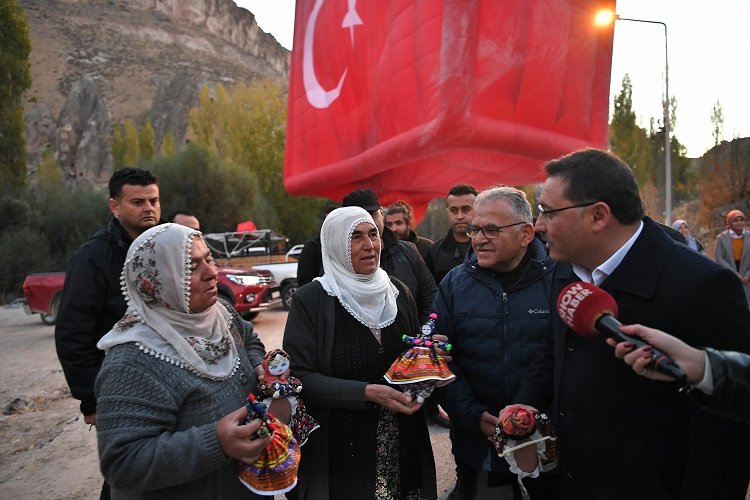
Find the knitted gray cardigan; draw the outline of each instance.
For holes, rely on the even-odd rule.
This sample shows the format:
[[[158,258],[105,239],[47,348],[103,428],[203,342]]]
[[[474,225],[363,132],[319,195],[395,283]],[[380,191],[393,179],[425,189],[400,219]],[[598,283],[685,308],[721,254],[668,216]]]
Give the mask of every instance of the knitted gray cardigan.
[[[254,367],[262,362],[264,347],[248,323],[236,317],[232,324],[233,333],[244,340],[245,346],[239,345],[240,363],[236,371],[226,380],[217,381],[204,378],[143,351],[134,342],[115,346],[106,355],[96,381],[97,409],[97,435],[101,470],[110,487],[112,499],[211,499],[258,498],[238,480],[238,462],[224,454],[216,435],[215,424],[219,419],[243,406],[247,395],[257,384]]]

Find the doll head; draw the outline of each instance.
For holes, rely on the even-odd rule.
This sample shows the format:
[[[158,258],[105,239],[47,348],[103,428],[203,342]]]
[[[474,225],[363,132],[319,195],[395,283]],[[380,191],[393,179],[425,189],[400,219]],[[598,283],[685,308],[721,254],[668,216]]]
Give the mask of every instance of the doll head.
[[[286,352],[280,349],[274,349],[266,354],[263,361],[263,367],[266,373],[275,378],[281,377],[289,372],[290,368],[290,357]]]

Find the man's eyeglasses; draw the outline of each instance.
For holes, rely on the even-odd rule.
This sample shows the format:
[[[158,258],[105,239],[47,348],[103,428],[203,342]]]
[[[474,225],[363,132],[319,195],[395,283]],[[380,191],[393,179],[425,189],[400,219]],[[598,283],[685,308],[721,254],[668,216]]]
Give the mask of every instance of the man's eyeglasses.
[[[591,206],[597,203],[597,201],[591,201],[593,202],[588,202],[574,205],[560,208],[552,209],[547,209],[539,205],[537,207],[540,214],[548,218],[553,214],[559,212],[571,209]]]
[[[502,231],[502,229],[523,224],[527,224],[527,222],[522,221],[511,224],[501,226],[487,225],[483,227],[474,225],[468,225],[465,231],[468,237],[473,238],[477,236],[481,231],[487,239],[492,239],[497,238]]]

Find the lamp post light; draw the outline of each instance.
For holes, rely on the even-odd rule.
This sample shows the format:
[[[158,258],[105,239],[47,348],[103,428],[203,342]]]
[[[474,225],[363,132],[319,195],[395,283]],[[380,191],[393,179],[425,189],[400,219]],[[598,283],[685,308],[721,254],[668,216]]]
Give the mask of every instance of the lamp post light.
[[[672,221],[672,180],[671,157],[670,121],[669,79],[668,46],[667,26],[665,22],[649,20],[629,18],[624,18],[610,11],[601,11],[596,14],[595,20],[595,24],[602,26],[610,24],[616,20],[654,24],[660,25],[664,28],[665,44],[665,92],[663,104],[664,124],[665,171],[665,224],[670,225]]]

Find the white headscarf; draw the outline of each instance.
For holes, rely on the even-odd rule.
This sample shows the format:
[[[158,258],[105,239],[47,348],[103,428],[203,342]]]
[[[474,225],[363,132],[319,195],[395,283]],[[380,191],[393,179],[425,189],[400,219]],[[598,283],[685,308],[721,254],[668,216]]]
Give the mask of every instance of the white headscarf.
[[[322,257],[324,272],[322,277],[316,278],[329,295],[337,297],[342,306],[357,320],[369,328],[382,328],[393,323],[397,313],[396,299],[398,292],[385,271],[379,267],[373,274],[355,274],[353,267],[351,253],[351,237],[356,226],[364,222],[376,227],[374,221],[367,211],[359,207],[343,207],[332,211],[326,218],[321,229]]]
[[[196,313],[190,312],[189,303],[191,284],[191,247],[194,239],[203,237],[200,232],[178,224],[163,224],[145,231],[130,246],[122,273],[121,284],[128,306],[125,316],[96,344],[99,349],[106,350],[116,345],[131,342],[137,343],[141,349],[169,362],[184,367],[201,376],[213,379],[225,379],[233,373],[238,363],[238,352],[228,328],[229,312],[218,302],[204,311]]]

